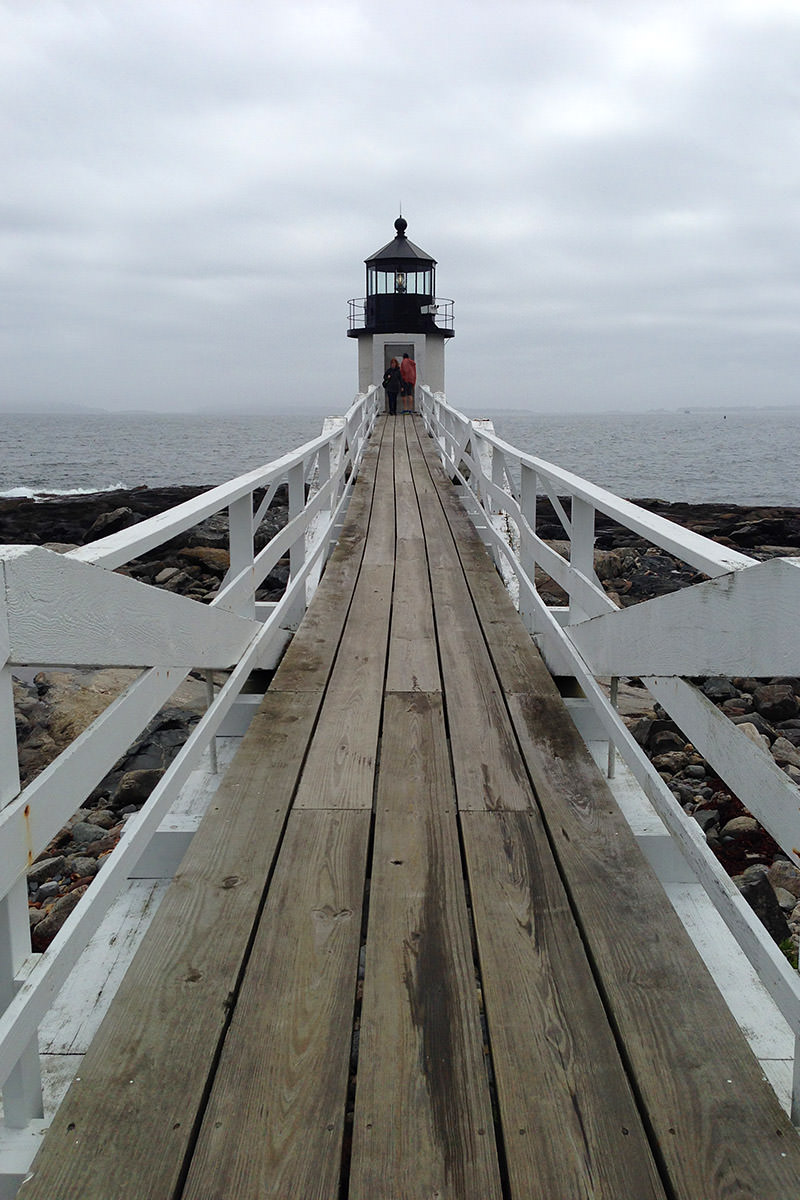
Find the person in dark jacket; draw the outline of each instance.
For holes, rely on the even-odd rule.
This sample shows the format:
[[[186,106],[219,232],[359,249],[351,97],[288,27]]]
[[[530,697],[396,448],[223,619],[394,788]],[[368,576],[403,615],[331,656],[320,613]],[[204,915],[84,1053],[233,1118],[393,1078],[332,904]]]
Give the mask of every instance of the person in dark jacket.
[[[390,415],[396,415],[397,409],[397,399],[401,386],[401,377],[399,364],[397,358],[393,357],[383,377],[383,386],[386,392],[388,404],[388,408]]]

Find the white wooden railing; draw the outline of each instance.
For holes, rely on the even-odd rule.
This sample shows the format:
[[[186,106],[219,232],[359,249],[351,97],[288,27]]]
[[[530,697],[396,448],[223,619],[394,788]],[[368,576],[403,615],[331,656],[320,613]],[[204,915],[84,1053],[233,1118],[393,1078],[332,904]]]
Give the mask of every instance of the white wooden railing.
[[[0,547],[0,1081],[5,1129],[21,1129],[43,1115],[36,1030],[48,1008],[156,831],[254,669],[272,666],[301,618],[342,521],[354,478],[384,394],[371,387],[329,431],[286,455],[131,528],[62,555],[36,546]],[[123,836],[45,953],[31,953],[26,871],[193,668],[225,671],[228,677],[141,810],[127,821]],[[31,664],[141,667],[141,674],[75,741],[21,792],[18,766],[12,684],[13,667]],[[214,600],[208,606],[115,573],[115,569],[224,510],[228,510],[230,567]],[[288,488],[288,523],[256,554],[253,540],[280,486]],[[279,602],[258,604],[255,593],[278,561],[289,555],[290,579]],[[254,509],[254,492],[266,489],[263,501]]]
[[[0,907],[0,1081],[6,1128],[19,1129],[42,1115],[36,1031],[43,1016],[218,729],[253,668],[272,666],[306,605],[343,516],[353,479],[384,395],[370,387],[335,428],[280,459],[138,525],[61,556],[34,546],[0,548]],[[796,1034],[800,1036],[800,989],[797,976],[714,858],[697,823],[686,815],[619,717],[598,679],[638,675],[714,769],[799,866],[798,789],[759,747],[753,744],[685,679],[699,675],[800,676],[800,651],[790,636],[800,597],[799,561],[781,558],[762,563],[713,543],[500,440],[486,423],[472,422],[424,386],[419,396],[425,422],[476,524],[518,600],[519,610],[554,675],[575,678],[608,739],[629,767]],[[226,671],[225,683],[140,812],[128,819],[123,837],[47,951],[31,954],[25,872],[192,669]],[[136,681],[34,781],[20,792],[11,678],[15,665],[140,667]],[[706,575],[708,582],[619,611],[607,596],[594,573],[594,513],[602,512]],[[212,605],[204,605],[115,574],[115,569],[225,509],[229,516],[230,568]],[[548,495],[571,547],[567,560],[535,533],[537,494]],[[289,486],[288,524],[257,554],[253,538],[281,483]],[[290,579],[281,601],[259,605],[255,592],[280,558],[289,554]],[[563,607],[547,606],[534,584],[537,565],[562,587],[570,601]],[[253,492],[266,488],[264,500],[254,512]]]
[[[800,559],[786,558],[760,562],[681,527],[549,463],[514,448],[494,435],[490,422],[473,422],[423,385],[420,404],[428,430],[438,443],[447,474],[459,483],[464,502],[516,600],[521,615],[553,675],[576,679],[610,743],[610,770],[617,752],[627,765],[771,995],[800,1043],[800,978],[709,850],[699,823],[687,815],[621,719],[598,680],[638,676],[684,734],[796,865],[800,866],[800,791],[766,751],[740,732],[686,677],[718,675],[764,677],[800,675],[800,644],[793,635],[800,610]],[[606,594],[594,570],[594,526],[599,511],[708,577],[707,581],[620,610]],[[569,559],[559,554],[536,534],[537,495],[547,495],[569,541]],[[537,566],[561,587],[569,598],[566,606],[554,608],[543,601],[535,582]],[[800,1053],[795,1053],[792,1120],[800,1124]]]

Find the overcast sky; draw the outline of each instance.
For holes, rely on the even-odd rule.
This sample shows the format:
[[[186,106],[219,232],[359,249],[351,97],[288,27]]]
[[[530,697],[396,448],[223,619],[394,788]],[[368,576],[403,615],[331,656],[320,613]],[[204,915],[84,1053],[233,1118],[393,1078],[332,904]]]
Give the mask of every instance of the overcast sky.
[[[438,261],[437,293],[455,301],[455,337],[447,347],[447,398],[469,411],[507,406],[546,411],[796,403],[800,373],[800,0],[394,0],[271,0],[0,0],[2,366],[0,406],[17,408],[66,402],[115,409],[278,409],[306,404],[342,412],[357,390],[356,343],[347,337],[347,299],[365,294],[364,259],[391,239],[401,202],[410,238]]]

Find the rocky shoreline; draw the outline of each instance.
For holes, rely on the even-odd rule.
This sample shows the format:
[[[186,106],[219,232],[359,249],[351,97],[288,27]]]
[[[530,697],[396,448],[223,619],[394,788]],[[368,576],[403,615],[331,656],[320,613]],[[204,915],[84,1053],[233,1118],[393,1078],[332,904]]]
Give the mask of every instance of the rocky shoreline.
[[[698,821],[714,854],[733,877],[776,941],[795,954],[800,940],[800,873],[635,679],[624,681],[625,719],[683,808]],[[118,840],[128,816],[140,808],[202,711],[205,685],[198,681],[162,710],[37,861],[29,874],[32,935],[37,950],[46,947]],[[121,530],[197,495],[204,489],[176,486],[44,499],[0,499],[0,544],[33,543],[63,550]],[[21,775],[26,784],[130,681],[131,672],[42,672],[32,676],[21,671],[14,682]],[[800,785],[800,679],[712,679],[694,680],[703,691],[749,737],[759,742],[794,783]],[[693,505],[643,499],[639,505],[758,559],[800,555],[800,508]],[[598,513],[595,568],[607,592],[621,608],[701,581],[705,577]],[[222,513],[123,568],[125,574],[204,602],[211,601],[228,566],[226,514]],[[564,533],[547,501],[539,502],[536,532],[559,549]],[[277,497],[256,539],[259,550],[286,521],[286,493]],[[288,576],[288,560],[281,561],[266,581],[257,598],[278,599]],[[538,581],[545,597],[556,604],[564,595],[544,576]]]

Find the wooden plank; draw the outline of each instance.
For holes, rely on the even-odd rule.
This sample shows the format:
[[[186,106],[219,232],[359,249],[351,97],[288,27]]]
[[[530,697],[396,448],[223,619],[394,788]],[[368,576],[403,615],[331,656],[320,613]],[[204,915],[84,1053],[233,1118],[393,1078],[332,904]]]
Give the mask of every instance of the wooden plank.
[[[409,460],[406,438],[398,436],[395,440],[395,473],[397,528],[396,562],[391,634],[386,686],[387,691],[405,692],[414,691],[432,692],[441,690],[426,554],[418,503]],[[402,429],[404,434],[413,424],[405,420]]]
[[[456,777],[459,810],[522,810],[530,807],[533,799],[529,779],[520,761],[513,730],[497,680],[456,558],[450,568],[438,568],[431,573],[443,681],[448,701],[448,717]]]
[[[177,875],[166,894],[76,1078],[57,1113],[22,1194],[26,1200],[51,1200],[59,1194],[88,1200],[161,1200],[173,1194],[192,1138],[195,1116],[206,1090],[264,888],[313,725],[315,709],[306,696],[267,694],[239,753],[211,803]]]
[[[357,585],[349,617],[336,659],[314,739],[302,777],[295,802],[297,808],[372,808],[373,786],[387,648],[394,566],[363,566]]]
[[[431,477],[427,460],[419,441],[414,442],[409,432],[409,457],[416,491],[421,510],[425,513],[424,530],[428,560],[431,569],[441,568],[446,569],[452,565],[454,550],[452,535],[442,512],[436,487]]]
[[[376,479],[364,558],[364,565],[385,565],[394,563],[395,525],[393,444],[394,438],[394,425],[383,418],[383,429],[379,430],[380,450],[377,464]]]
[[[576,911],[606,1006],[624,1044],[632,1075],[658,1143],[676,1200],[727,1200],[731,1196],[776,1200],[791,1194],[800,1178],[800,1140],[764,1078],[756,1060],[646,860],[576,731],[551,696],[532,693],[509,697],[510,709],[568,891]]]
[[[292,815],[225,1044],[181,1200],[218,1200],[223,1197],[329,1200],[338,1195],[346,1104],[370,814],[366,812],[296,812]]]
[[[663,1198],[664,1194],[638,1112],[538,813],[462,813],[461,819],[496,1084],[512,1196],[535,1200],[585,1196],[600,1200]]]
[[[298,629],[293,636],[270,684],[270,690],[294,693],[305,691],[314,694],[326,685],[345,623],[357,580],[363,546],[362,542],[353,561],[329,563],[311,603]]]
[[[422,539],[422,529],[416,492],[409,457],[409,438],[414,446],[418,446],[413,424],[406,421],[395,440],[395,476],[394,481],[397,530],[397,537],[408,540]]]
[[[463,886],[454,800],[441,697],[416,694],[387,696],[379,783],[354,1124],[349,1200],[395,1200],[434,1196],[456,1200],[500,1200],[501,1188],[486,1068],[484,1064],[478,999]]]
[[[446,520],[422,448],[410,445],[409,450],[414,480],[421,498],[421,512],[428,556],[443,680],[448,702],[448,718],[453,751],[459,810],[523,810],[531,806],[532,793],[527,775],[521,765],[512,728]]]
[[[397,555],[386,689],[395,692],[439,692],[441,688],[435,631],[424,542],[420,539],[408,541],[404,539],[397,542]]]

